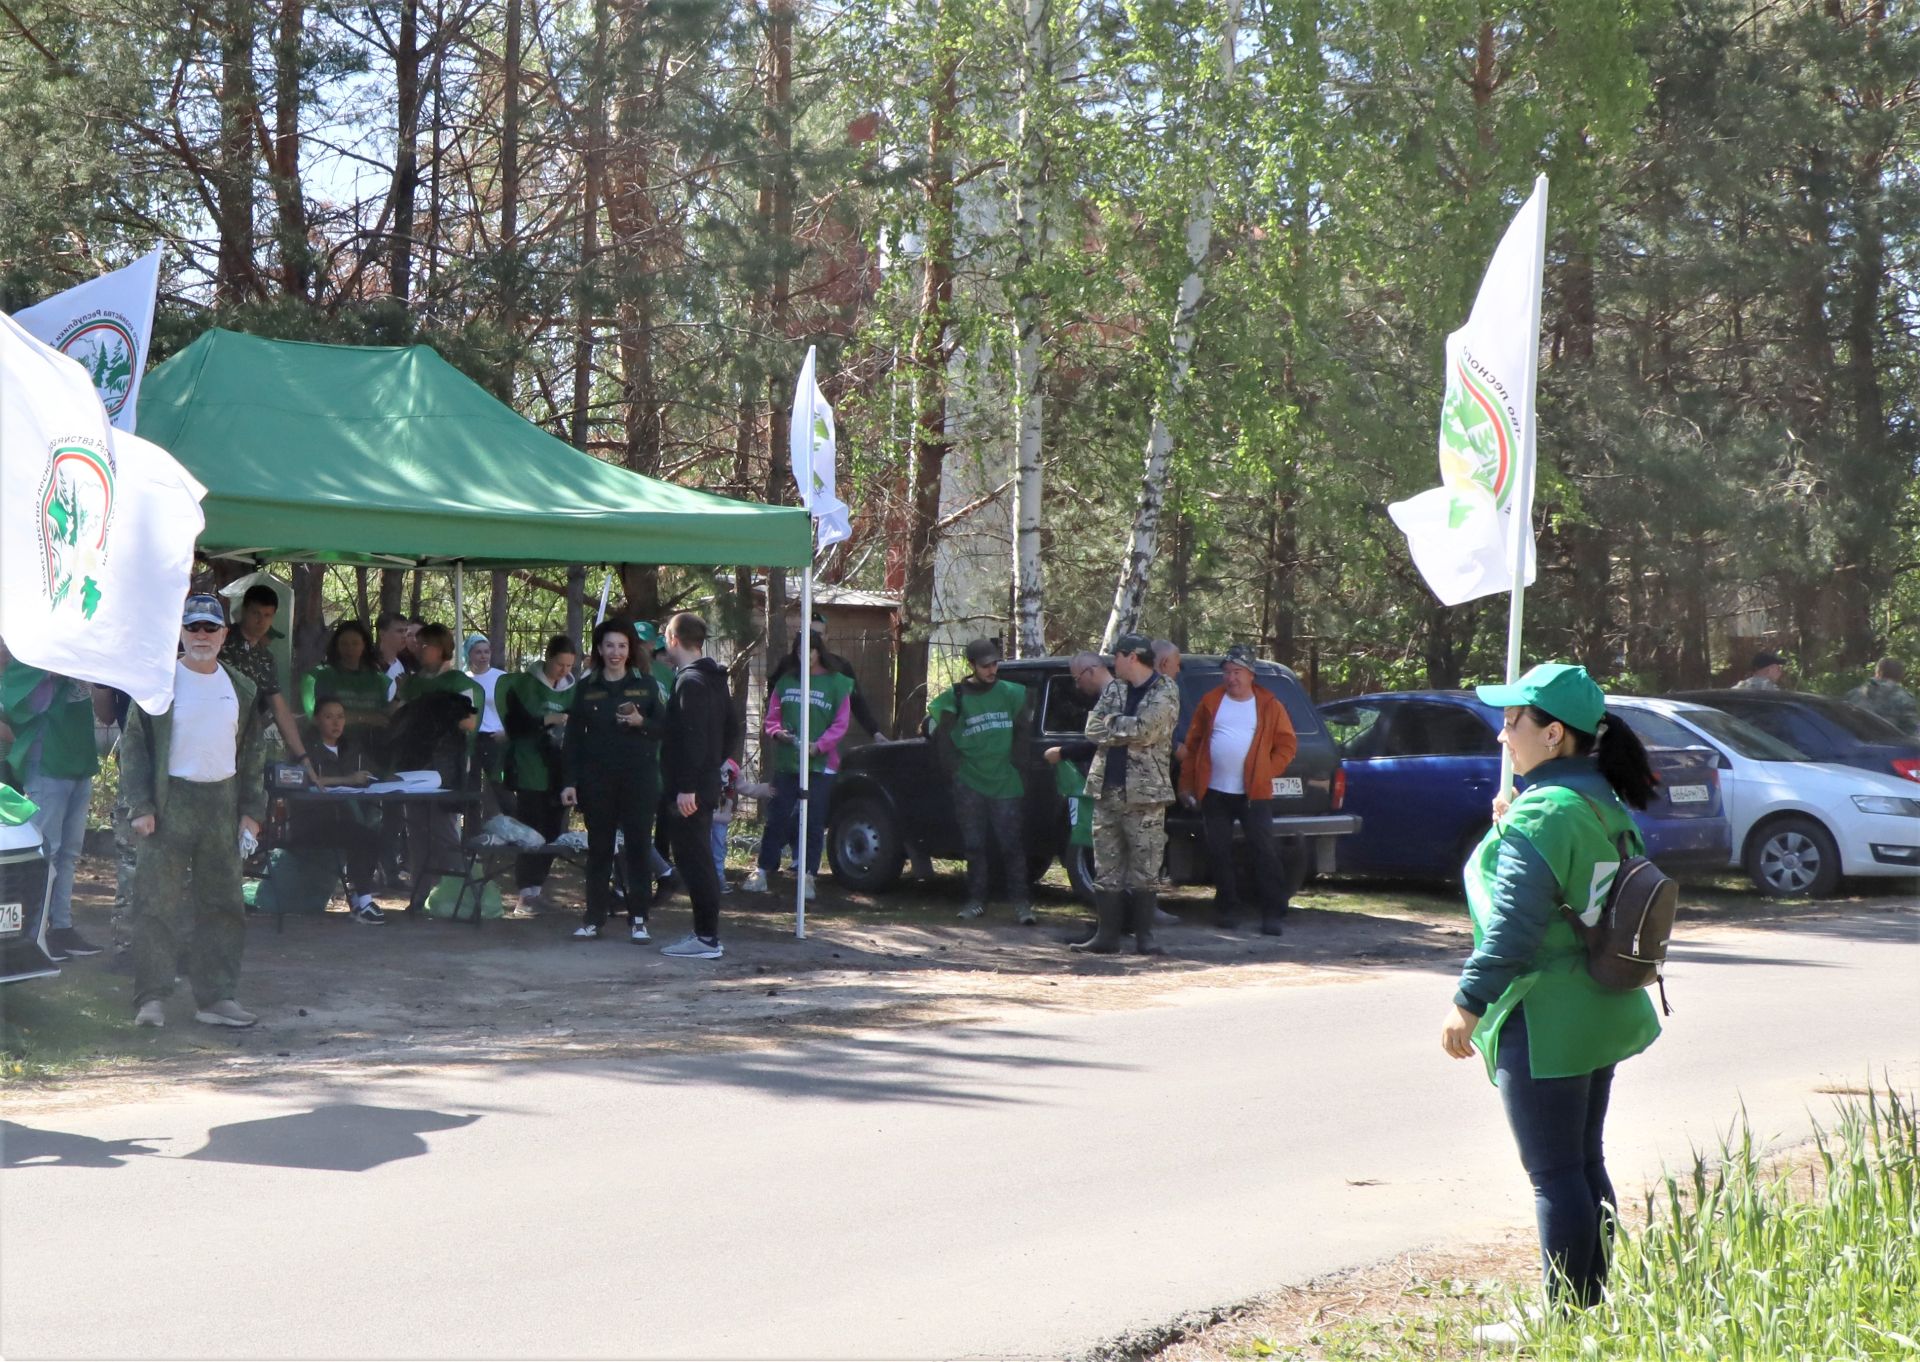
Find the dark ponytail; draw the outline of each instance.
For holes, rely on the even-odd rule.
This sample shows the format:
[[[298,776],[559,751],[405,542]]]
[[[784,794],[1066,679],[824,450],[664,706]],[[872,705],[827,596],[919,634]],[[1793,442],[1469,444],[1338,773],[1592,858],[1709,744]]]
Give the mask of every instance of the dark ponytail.
[[[1652,803],[1658,779],[1652,768],[1644,746],[1631,728],[1621,720],[1610,716],[1603,721],[1598,737],[1575,728],[1537,706],[1526,707],[1538,726],[1559,722],[1574,739],[1576,755],[1593,757],[1600,772],[1620,799],[1634,809],[1644,810]]]

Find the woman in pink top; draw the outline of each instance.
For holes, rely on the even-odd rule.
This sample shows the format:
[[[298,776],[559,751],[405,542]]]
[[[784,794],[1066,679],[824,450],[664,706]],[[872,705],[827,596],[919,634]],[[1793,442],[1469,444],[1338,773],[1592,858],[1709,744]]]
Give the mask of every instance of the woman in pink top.
[[[747,891],[766,892],[770,874],[778,869],[782,848],[798,844],[801,757],[798,744],[803,702],[808,705],[808,831],[805,857],[806,895],[810,899],[823,845],[832,784],[839,765],[839,745],[849,728],[852,679],[825,668],[823,639],[816,633],[811,636],[811,669],[805,696],[800,688],[798,642],[771,679],[763,727],[762,774],[771,771],[775,797],[770,803],[757,866],[742,885]]]

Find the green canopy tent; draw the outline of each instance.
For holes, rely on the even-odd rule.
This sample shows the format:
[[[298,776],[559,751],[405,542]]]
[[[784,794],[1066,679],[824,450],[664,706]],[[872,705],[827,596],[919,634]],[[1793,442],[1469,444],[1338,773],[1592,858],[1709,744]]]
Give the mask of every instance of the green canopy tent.
[[[742,502],[639,475],[587,455],[533,425],[425,347],[352,347],[281,341],[214,329],[145,375],[138,400],[139,433],[170,451],[208,490],[200,547],[211,556],[263,562],[319,562],[386,567],[438,566],[488,568],[579,562],[803,566],[813,540],[805,510]]]

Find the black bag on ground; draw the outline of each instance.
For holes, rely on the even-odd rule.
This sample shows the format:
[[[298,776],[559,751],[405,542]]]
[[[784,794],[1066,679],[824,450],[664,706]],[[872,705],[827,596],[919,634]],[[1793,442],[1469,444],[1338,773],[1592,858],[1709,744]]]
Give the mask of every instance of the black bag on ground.
[[[1664,990],[1663,969],[1678,907],[1678,884],[1644,856],[1633,855],[1624,833],[1615,844],[1622,858],[1597,920],[1591,927],[1567,904],[1560,908],[1586,952],[1588,974],[1606,990],[1624,992],[1658,986],[1663,1014],[1672,1015]],[[1587,804],[1605,827],[1599,808],[1588,799]]]

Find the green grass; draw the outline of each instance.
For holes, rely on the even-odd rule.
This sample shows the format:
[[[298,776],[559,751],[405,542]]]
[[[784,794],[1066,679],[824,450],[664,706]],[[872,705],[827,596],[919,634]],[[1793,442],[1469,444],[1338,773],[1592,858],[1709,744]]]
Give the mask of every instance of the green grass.
[[[193,1047],[191,1039],[174,1030],[137,1030],[131,1026],[131,981],[103,970],[68,968],[60,977],[28,981],[0,988],[0,1083],[45,1081],[71,1076],[105,1060],[166,1058]]]
[[[1817,1166],[1771,1173],[1744,1122],[1713,1164],[1699,1157],[1685,1175],[1669,1176],[1648,1198],[1645,1228],[1619,1232],[1607,1299],[1578,1315],[1550,1315],[1515,1355],[1541,1362],[1716,1362],[1720,1359],[1908,1359],[1920,1355],[1920,1125],[1913,1103],[1888,1090],[1848,1099],[1832,1132],[1816,1134]],[[1442,1282],[1416,1287],[1413,1293],[1438,1301],[1439,1311],[1343,1322],[1314,1334],[1304,1349],[1257,1341],[1235,1355],[1287,1359],[1450,1359],[1488,1356],[1470,1337],[1473,1324],[1509,1316],[1537,1296],[1537,1289],[1506,1293],[1483,1283]]]

